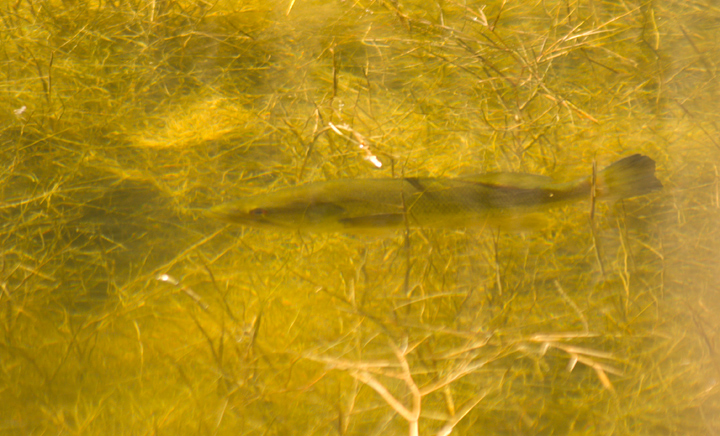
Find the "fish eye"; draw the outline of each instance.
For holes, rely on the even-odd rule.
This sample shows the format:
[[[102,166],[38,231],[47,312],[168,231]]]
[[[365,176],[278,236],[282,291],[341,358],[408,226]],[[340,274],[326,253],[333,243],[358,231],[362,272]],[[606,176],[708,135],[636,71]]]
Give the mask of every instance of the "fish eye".
[[[258,216],[256,217],[264,216],[267,214],[267,210],[262,208],[253,208],[255,209],[251,209],[248,213],[252,216]]]

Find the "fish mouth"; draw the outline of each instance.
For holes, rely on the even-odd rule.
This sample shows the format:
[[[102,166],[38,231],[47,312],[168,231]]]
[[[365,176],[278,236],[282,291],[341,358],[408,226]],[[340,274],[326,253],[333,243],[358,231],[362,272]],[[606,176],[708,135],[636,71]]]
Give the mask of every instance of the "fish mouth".
[[[204,214],[206,217],[223,221],[230,221],[231,219],[230,214],[224,210],[218,207],[212,207],[212,208],[204,210]]]

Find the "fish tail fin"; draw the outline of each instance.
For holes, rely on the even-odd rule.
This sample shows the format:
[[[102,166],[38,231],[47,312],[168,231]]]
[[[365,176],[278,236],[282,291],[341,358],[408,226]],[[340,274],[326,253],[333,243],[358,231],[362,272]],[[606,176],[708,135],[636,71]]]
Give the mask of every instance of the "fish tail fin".
[[[663,185],[655,176],[655,161],[647,156],[636,154],[631,156],[626,157],[615,162],[598,173],[596,185],[596,195],[598,199],[609,201],[616,201],[622,199],[643,195],[658,190],[662,189]]]

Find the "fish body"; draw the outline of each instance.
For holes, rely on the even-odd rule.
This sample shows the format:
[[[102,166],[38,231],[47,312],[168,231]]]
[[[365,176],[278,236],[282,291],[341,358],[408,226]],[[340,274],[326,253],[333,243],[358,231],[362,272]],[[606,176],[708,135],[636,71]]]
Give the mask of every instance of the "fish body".
[[[491,226],[503,228],[523,228],[529,224],[526,218],[549,207],[590,197],[593,186],[592,176],[572,182],[559,183],[548,177],[518,173],[489,173],[475,176],[455,178],[398,178],[348,179],[311,183],[245,198],[211,208],[207,214],[215,218],[252,227],[298,230],[317,232],[357,232],[404,228],[462,228]],[[615,200],[637,196],[661,189],[662,185],[655,176],[655,162],[647,156],[633,155],[616,162],[598,173],[595,183],[595,195],[598,200]]]

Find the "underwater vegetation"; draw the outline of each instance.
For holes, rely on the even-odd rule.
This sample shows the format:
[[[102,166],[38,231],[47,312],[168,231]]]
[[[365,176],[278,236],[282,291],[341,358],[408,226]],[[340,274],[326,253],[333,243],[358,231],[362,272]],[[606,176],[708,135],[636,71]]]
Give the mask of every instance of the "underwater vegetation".
[[[713,1],[606,2],[312,1],[138,1],[90,2],[21,0],[0,2],[0,369],[0,433],[11,435],[203,434],[261,435],[514,434],[710,435],[720,433],[720,174],[720,79],[720,9]],[[512,224],[527,211],[544,223],[525,233]],[[521,205],[522,214],[486,212],[506,204]],[[234,212],[230,224],[211,218],[206,211]],[[347,232],[347,228],[383,229],[382,235]],[[313,227],[294,225],[312,217]],[[474,225],[478,216],[493,225]]]

